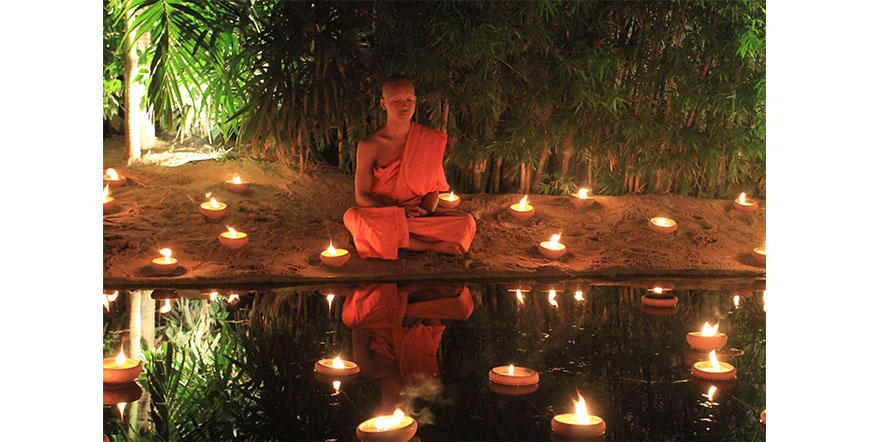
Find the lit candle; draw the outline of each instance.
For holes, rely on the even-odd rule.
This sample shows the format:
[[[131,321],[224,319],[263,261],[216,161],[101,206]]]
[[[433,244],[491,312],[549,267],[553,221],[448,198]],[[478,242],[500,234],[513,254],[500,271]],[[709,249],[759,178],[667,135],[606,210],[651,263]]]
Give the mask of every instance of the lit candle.
[[[581,439],[599,436],[604,433],[606,429],[606,425],[603,419],[597,416],[589,415],[583,398],[578,392],[579,401],[574,401],[575,407],[575,414],[560,414],[555,416],[551,421],[551,429],[557,434],[571,438],[577,438]]]
[[[200,212],[207,221],[212,222],[216,222],[222,218],[227,211],[227,204],[218,201],[213,197],[211,197],[211,193],[207,193],[205,197],[210,198],[209,201],[203,202],[199,207]]]
[[[692,375],[702,379],[717,381],[734,379],[737,373],[736,368],[730,364],[718,361],[715,350],[710,352],[710,361],[700,361],[693,364],[691,371]]]
[[[649,220],[648,225],[653,231],[664,234],[670,233],[674,232],[677,228],[677,223],[672,219],[664,217],[654,217]]]
[[[315,363],[314,371],[320,374],[330,376],[348,376],[356,374],[360,371],[359,366],[353,362],[339,359],[341,357],[336,357],[333,359],[324,359],[320,360]]]
[[[103,184],[104,186],[108,185],[114,188],[122,186],[126,182],[126,178],[120,175],[112,168],[109,168],[105,170],[103,177]]]
[[[225,180],[225,187],[229,190],[236,193],[245,193],[250,187],[251,183],[242,179],[239,175],[235,174],[230,180]]]
[[[439,194],[439,205],[447,209],[452,209],[458,206],[461,201],[460,197],[456,196],[452,190],[449,194],[443,193]]]
[[[109,187],[108,183],[104,188],[103,195],[104,193],[103,213],[107,213],[114,205],[114,198],[109,195]]]
[[[537,372],[529,368],[521,367],[515,367],[512,363],[508,366],[498,366],[491,369],[488,375],[490,382],[501,385],[517,387],[537,384],[539,380],[539,376]]]
[[[122,349],[116,358],[103,358],[103,382],[109,384],[122,384],[132,382],[138,377],[142,370],[141,364],[138,360],[126,358]]]
[[[236,250],[247,244],[249,239],[247,234],[243,232],[238,232],[231,227],[227,227],[228,231],[226,232],[222,232],[219,237],[219,242],[223,245],[229,249]]]
[[[756,210],[759,204],[755,201],[747,198],[745,192],[742,192],[737,199],[734,200],[734,207],[738,210],[744,212],[752,212]]]
[[[373,441],[397,441],[406,442],[413,438],[417,430],[418,425],[415,419],[404,414],[400,409],[396,409],[392,416],[379,416],[365,421],[358,426],[356,430],[356,434],[360,441],[364,442]]]
[[[694,350],[705,351],[716,350],[722,348],[727,342],[727,336],[723,333],[718,332],[719,324],[711,327],[709,323],[705,322],[701,332],[689,332],[686,337],[688,343]]]
[[[766,243],[765,245],[753,249],[753,256],[756,261],[761,264],[766,264]]]
[[[528,196],[526,195],[521,199],[519,203],[512,204],[509,208],[509,213],[517,219],[522,221],[528,219],[533,215],[535,210],[533,206],[527,204]]]
[[[544,241],[538,244],[538,251],[544,256],[550,259],[557,259],[564,255],[567,249],[565,245],[559,242],[560,234],[554,234],[549,241]]]
[[[582,208],[590,206],[594,203],[594,199],[588,194],[589,190],[585,188],[581,188],[576,195],[573,195],[570,199],[571,203],[577,208]]]
[[[323,264],[332,267],[339,267],[346,263],[350,257],[348,250],[344,249],[335,249],[331,241],[327,249],[320,253],[320,259]]]
[[[177,268],[178,264],[177,260],[171,257],[172,252],[171,249],[165,248],[160,250],[160,252],[163,256],[163,258],[156,258],[151,261],[151,269],[155,272],[162,275],[170,274]]]

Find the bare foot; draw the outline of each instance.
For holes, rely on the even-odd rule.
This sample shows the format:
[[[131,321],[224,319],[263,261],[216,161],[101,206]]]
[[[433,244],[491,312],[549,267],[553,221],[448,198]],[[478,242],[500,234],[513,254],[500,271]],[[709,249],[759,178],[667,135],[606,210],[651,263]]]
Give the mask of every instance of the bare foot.
[[[464,252],[460,245],[456,243],[452,242],[444,241],[439,242],[432,243],[432,249],[439,253],[450,255],[462,255]]]

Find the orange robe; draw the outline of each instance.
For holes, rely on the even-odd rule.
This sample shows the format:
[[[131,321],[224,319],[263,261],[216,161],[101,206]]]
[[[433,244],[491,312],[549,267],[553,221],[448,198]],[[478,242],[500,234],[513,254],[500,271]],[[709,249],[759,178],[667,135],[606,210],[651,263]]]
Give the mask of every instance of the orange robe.
[[[371,193],[376,197],[392,205],[385,207],[351,207],[344,215],[344,223],[352,235],[358,254],[364,258],[398,259],[398,248],[408,247],[410,233],[426,241],[447,241],[459,244],[464,251],[468,251],[476,230],[474,218],[459,210],[439,211],[430,216],[409,218],[405,216],[403,205],[419,205],[426,194],[433,191],[445,191],[449,189],[444,173],[442,164],[447,134],[411,122],[411,127],[405,143],[384,165],[374,167]]]
[[[410,383],[420,376],[427,378],[438,378],[440,374],[437,358],[437,350],[445,327],[441,325],[430,325],[418,324],[411,327],[402,327],[403,318],[467,319],[471,315],[473,308],[470,292],[467,287],[462,288],[458,296],[424,301],[408,304],[408,293],[398,289],[397,284],[362,284],[356,288],[353,294],[345,299],[342,312],[342,320],[349,328],[370,328],[374,330],[369,348],[395,363],[403,383]]]

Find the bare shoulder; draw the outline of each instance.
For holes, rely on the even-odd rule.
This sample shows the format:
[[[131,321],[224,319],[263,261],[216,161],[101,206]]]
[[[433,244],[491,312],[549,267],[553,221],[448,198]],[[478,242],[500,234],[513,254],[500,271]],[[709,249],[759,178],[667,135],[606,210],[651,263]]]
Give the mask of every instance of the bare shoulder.
[[[358,150],[371,151],[373,152],[378,150],[384,143],[384,137],[382,133],[382,127],[359,141],[358,146]]]

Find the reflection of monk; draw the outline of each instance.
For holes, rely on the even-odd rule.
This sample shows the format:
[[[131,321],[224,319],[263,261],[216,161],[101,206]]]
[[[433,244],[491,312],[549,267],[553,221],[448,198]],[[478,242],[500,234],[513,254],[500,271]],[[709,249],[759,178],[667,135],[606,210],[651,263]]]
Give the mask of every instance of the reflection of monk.
[[[467,287],[429,287],[418,285],[411,285],[399,287],[395,284],[365,284],[357,287],[353,294],[345,299],[342,314],[343,322],[352,329],[354,361],[359,364],[361,375],[376,383],[381,391],[381,402],[376,413],[381,415],[391,414],[396,407],[403,386],[421,383],[427,380],[437,380],[440,376],[437,353],[444,327],[439,319],[468,319],[474,307]]]
[[[387,113],[387,124],[359,142],[357,150],[357,167],[355,175],[355,199],[358,206],[349,209],[344,215],[344,223],[351,233],[359,255],[364,258],[398,259],[398,248],[420,251],[434,250],[440,253],[458,255],[468,251],[476,229],[475,221],[469,214],[456,210],[434,212],[438,202],[438,193],[449,189],[442,166],[447,134],[410,122],[415,110],[416,97],[413,85],[406,77],[392,77],[383,84],[380,105]]]

